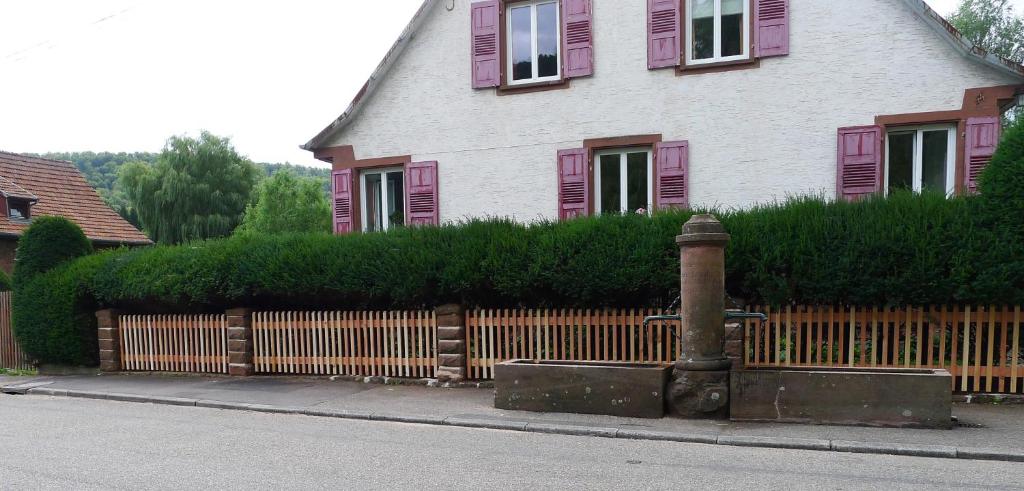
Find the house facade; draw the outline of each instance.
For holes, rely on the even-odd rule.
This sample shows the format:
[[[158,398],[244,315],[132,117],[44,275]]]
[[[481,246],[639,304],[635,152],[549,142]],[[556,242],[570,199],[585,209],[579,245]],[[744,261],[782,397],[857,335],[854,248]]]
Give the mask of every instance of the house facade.
[[[951,194],[973,192],[977,176],[994,150],[999,134],[999,117],[1024,91],[1024,68],[973,47],[921,0],[523,0],[427,0],[397,43],[345,113],[303,147],[333,166],[336,232],[381,230],[399,224],[437,223],[472,217],[509,216],[522,221],[638,211],[667,206],[746,207],[795,195],[814,194],[849,200],[898,188],[931,189]]]
[[[72,163],[27,156],[0,151],[0,269],[9,274],[13,272],[18,240],[31,223],[33,218],[41,216],[63,216],[76,223],[97,248],[148,245],[152,243],[148,237],[124,219],[106,204]]]

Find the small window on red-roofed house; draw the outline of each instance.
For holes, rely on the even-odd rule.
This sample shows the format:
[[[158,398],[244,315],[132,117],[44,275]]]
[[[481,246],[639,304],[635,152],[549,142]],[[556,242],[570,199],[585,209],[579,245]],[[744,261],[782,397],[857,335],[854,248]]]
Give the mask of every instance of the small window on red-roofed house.
[[[18,220],[29,220],[31,216],[30,212],[31,208],[31,202],[20,200],[8,200],[9,216],[10,218]]]

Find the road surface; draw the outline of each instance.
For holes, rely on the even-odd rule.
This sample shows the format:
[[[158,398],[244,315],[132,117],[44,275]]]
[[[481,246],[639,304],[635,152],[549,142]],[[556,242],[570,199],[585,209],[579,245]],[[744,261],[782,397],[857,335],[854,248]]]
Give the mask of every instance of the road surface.
[[[518,489],[870,489],[1024,489],[1024,464],[989,462],[736,447],[595,438],[321,418],[38,396],[0,396],[0,489]]]

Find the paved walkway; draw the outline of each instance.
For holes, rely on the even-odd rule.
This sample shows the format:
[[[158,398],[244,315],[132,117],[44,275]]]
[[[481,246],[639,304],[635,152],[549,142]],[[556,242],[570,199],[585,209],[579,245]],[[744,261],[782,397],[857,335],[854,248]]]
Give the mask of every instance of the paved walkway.
[[[718,422],[667,418],[654,420],[587,415],[532,413],[494,409],[492,389],[464,388],[451,389],[408,385],[385,385],[300,377],[263,377],[243,378],[134,375],[102,375],[98,376],[34,377],[0,377],[0,388],[28,390],[31,395],[70,396],[281,412],[294,412],[315,415],[472,426],[519,430],[688,441],[740,445],[773,446],[791,446],[830,450],[850,450],[871,453],[921,453],[939,456],[974,455],[965,450],[983,450],[975,456],[984,458],[986,452],[995,452],[995,459],[1024,461],[1024,405],[1006,405],[956,404],[953,409],[962,426],[952,430],[894,429],[778,424]]]

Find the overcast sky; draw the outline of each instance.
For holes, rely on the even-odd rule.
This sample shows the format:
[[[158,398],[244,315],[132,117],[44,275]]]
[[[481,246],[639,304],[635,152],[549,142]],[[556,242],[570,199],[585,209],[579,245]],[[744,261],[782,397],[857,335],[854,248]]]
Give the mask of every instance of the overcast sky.
[[[0,0],[0,130],[0,149],[16,152],[86,151],[159,151],[168,136],[184,133],[196,134],[201,128],[232,138],[239,151],[256,161],[319,165],[300,145],[341,114],[420,5],[418,0]],[[959,0],[927,0],[937,11],[947,14]],[[1024,0],[1013,0],[1019,10],[1024,10]]]

